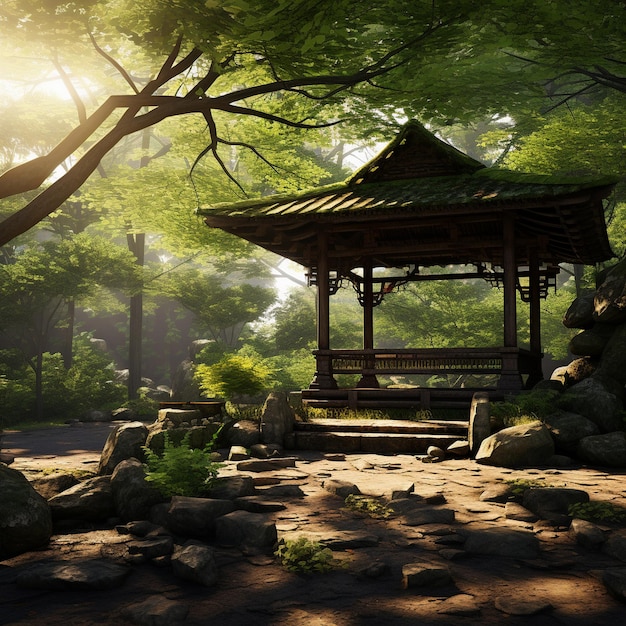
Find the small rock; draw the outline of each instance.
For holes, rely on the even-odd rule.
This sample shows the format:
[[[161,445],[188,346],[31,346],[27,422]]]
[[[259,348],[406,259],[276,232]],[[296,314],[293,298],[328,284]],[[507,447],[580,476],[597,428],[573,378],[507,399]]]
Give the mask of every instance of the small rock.
[[[569,533],[579,545],[589,548],[596,548],[605,542],[606,538],[605,533],[596,525],[586,520],[578,519],[573,519],[570,528]]]
[[[250,449],[250,455],[256,458],[263,459],[279,456],[281,455],[281,447],[277,444],[271,444],[260,443],[253,445]]]
[[[612,568],[604,570],[602,574],[602,581],[611,595],[625,603],[626,601],[626,567],[621,567],[619,568]]]
[[[139,603],[133,604],[122,609],[121,615],[133,623],[142,626],[177,626],[185,621],[189,610],[188,606],[184,604],[170,600],[159,595],[160,596],[152,596]]]
[[[255,483],[253,478],[247,475],[232,475],[230,476],[218,477],[213,483],[207,495],[213,499],[234,500],[241,497],[250,496],[255,493]]]
[[[389,572],[389,566],[385,562],[379,561],[373,561],[373,562],[361,568],[357,571],[357,576],[361,578],[379,578]]]
[[[241,510],[238,510],[218,518],[215,523],[216,527],[216,538],[218,543],[223,546],[233,546],[272,547],[277,541],[277,530],[274,522],[259,514]]]
[[[538,520],[537,515],[520,504],[513,502],[507,502],[505,505],[505,517],[512,520],[532,523]]]
[[[432,445],[427,448],[427,455],[434,459],[440,460],[444,460],[446,456],[445,451],[441,448],[437,446]]]
[[[626,562],[626,529],[621,529],[611,533],[603,547],[603,551],[607,554],[622,561]]]
[[[501,528],[495,528],[470,532],[464,546],[466,552],[473,554],[491,555],[515,558],[536,558],[539,554],[540,548],[538,539],[533,533],[524,531]]]
[[[251,458],[246,448],[242,446],[236,445],[232,445],[229,451],[228,458],[229,461],[240,461],[245,460]]]
[[[551,603],[544,600],[528,600],[516,598],[504,597],[499,597],[495,599],[495,607],[502,612],[511,615],[528,616],[537,614],[552,609]]]
[[[451,548],[444,548],[446,549],[439,550],[438,553],[441,557],[447,560],[452,561],[458,560],[465,557],[468,554],[463,550]]]
[[[324,458],[329,461],[338,462],[345,461],[346,457],[345,458],[345,454],[337,453],[329,453],[324,455]]]
[[[489,486],[480,496],[480,501],[489,502],[495,502],[504,503],[511,499],[512,495],[511,487],[507,484],[498,484],[500,485]]]
[[[131,570],[127,567],[99,559],[81,561],[75,560],[64,562],[39,563],[18,574],[16,580],[17,586],[33,589],[60,590],[99,590],[116,588],[121,586]]]
[[[295,467],[295,458],[272,458],[270,459],[258,459],[242,461],[237,464],[237,471],[259,472],[272,471],[289,467]]]
[[[278,484],[260,488],[256,488],[255,493],[269,499],[274,498],[303,498],[305,494],[298,485],[286,485]]]
[[[448,598],[442,602],[438,613],[442,614],[464,616],[471,616],[479,614],[481,611],[480,607],[473,596],[466,594],[458,594],[449,598]]]
[[[214,550],[208,546],[194,544],[190,544],[175,552],[172,557],[171,562],[174,575],[182,579],[200,584],[206,587],[211,587],[217,582],[218,576],[218,569],[214,554]]]
[[[451,443],[446,449],[446,453],[451,456],[459,458],[463,458],[469,456],[470,451],[469,442],[466,440],[461,440]]]
[[[144,540],[129,542],[127,545],[130,555],[134,555],[139,554],[149,559],[170,555],[173,550],[173,539],[169,536],[162,536],[157,538],[149,540]]]
[[[286,505],[280,502],[273,501],[269,501],[262,497],[257,495],[251,495],[249,496],[239,497],[235,499],[235,505],[238,509],[256,513],[272,512],[286,509]]]
[[[435,566],[420,563],[406,564],[402,568],[402,588],[407,589],[414,587],[433,586],[444,586],[452,582],[452,578],[450,572],[447,567]]]
[[[356,485],[347,481],[332,479],[323,482],[323,487],[331,493],[345,499],[349,495],[359,495],[362,493]]]

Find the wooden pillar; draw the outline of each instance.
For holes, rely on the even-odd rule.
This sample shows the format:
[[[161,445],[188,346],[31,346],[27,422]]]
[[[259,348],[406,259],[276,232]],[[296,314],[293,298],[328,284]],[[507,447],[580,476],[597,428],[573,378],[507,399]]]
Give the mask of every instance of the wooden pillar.
[[[310,389],[336,389],[337,385],[332,374],[332,356],[330,352],[330,323],[329,319],[330,305],[329,271],[328,256],[328,244],[326,234],[321,230],[318,237],[317,274],[316,278],[317,288],[316,294],[317,334],[317,342],[318,348],[314,353],[316,360],[316,372],[310,385]]]
[[[375,362],[374,355],[366,353],[374,349],[374,338],[373,315],[374,304],[373,287],[373,270],[371,257],[364,262],[363,273],[363,347],[366,352],[364,360],[363,359],[364,366],[361,378],[356,387],[363,388],[379,388],[379,383],[374,372]]]
[[[374,345],[373,316],[373,271],[371,259],[368,259],[364,266],[363,289],[363,349],[368,350],[373,349]]]
[[[541,341],[541,320],[540,305],[541,301],[540,286],[539,258],[537,249],[534,248],[529,251],[529,316],[530,336],[531,370],[526,385],[527,388],[531,388],[538,382],[543,379],[543,375],[541,363],[543,355]]]
[[[503,216],[503,265],[504,275],[503,279],[504,297],[504,347],[517,347],[516,291],[517,273],[517,266],[515,254],[515,229],[514,231],[515,219],[514,214],[506,211]]]
[[[523,389],[523,383],[519,369],[519,351],[517,343],[516,288],[518,271],[515,250],[515,214],[506,210],[503,214],[503,269],[504,273],[503,282],[504,293],[503,304],[504,311],[503,330],[504,347],[501,352],[502,365],[500,379],[498,383],[498,389],[515,391]]]

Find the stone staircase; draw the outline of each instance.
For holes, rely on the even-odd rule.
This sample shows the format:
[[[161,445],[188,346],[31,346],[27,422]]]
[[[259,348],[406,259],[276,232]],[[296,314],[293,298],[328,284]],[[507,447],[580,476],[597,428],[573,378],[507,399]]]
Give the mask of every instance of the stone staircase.
[[[426,453],[428,447],[433,445],[445,449],[453,442],[468,439],[468,421],[436,420],[411,421],[375,419],[315,419],[304,422],[300,421],[296,422],[292,443],[295,450],[314,450],[325,452],[394,454],[407,453],[415,454]]]

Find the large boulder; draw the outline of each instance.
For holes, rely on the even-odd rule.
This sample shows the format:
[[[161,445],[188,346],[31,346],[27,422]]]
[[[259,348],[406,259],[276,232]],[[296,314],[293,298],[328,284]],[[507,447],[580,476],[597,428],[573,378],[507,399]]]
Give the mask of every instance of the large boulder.
[[[240,420],[227,426],[224,436],[226,443],[230,446],[241,446],[244,448],[250,448],[260,442],[261,435],[258,422],[250,420]]]
[[[622,401],[614,392],[614,387],[608,388],[606,383],[598,379],[595,375],[582,381],[566,390],[558,400],[559,407],[565,410],[577,413],[584,416],[597,425],[601,433],[612,432],[623,428],[624,423],[621,416],[624,406]]]
[[[564,388],[568,388],[591,376],[596,370],[598,366],[598,360],[587,357],[582,357],[573,360],[567,365],[555,369],[551,376],[551,380],[560,381]]]
[[[554,454],[555,449],[553,440],[548,429],[541,421],[535,421],[504,429],[486,438],[481,444],[475,458],[479,463],[504,467],[518,467],[540,465],[545,465]]]
[[[611,340],[613,335],[616,330],[616,326],[607,324],[597,323],[593,327],[583,331],[572,338],[569,343],[569,350],[572,354],[584,357],[599,358]]]
[[[603,282],[596,289],[594,300],[594,312],[593,316],[596,321],[615,324],[620,324],[626,321],[626,259],[621,261],[608,270]]]
[[[98,469],[98,475],[108,475],[112,473],[118,463],[126,459],[133,458],[143,459],[143,453],[142,448],[145,444],[148,433],[147,427],[141,422],[136,421],[122,424],[114,429],[110,434],[105,443],[101,456]]]
[[[215,531],[216,519],[235,510],[235,505],[231,500],[211,499],[182,496],[174,496],[167,512],[166,525],[173,532],[183,536],[204,539],[213,535]]]
[[[111,486],[110,476],[99,476],[82,482],[51,498],[48,503],[54,520],[91,521],[103,521],[115,515],[115,509]]]
[[[550,431],[555,441],[556,452],[571,454],[575,453],[579,440],[585,437],[599,434],[599,428],[595,423],[583,416],[576,413],[568,412],[560,412],[551,415],[545,418],[544,422]]]
[[[286,394],[281,392],[273,392],[268,395],[261,412],[261,442],[284,445],[285,436],[290,434],[294,431],[295,414],[288,402]]]
[[[593,376],[602,380],[607,379],[615,381],[623,388],[626,383],[626,322],[615,327],[614,331],[602,354],[599,366]]]
[[[237,510],[221,517],[216,520],[216,539],[219,544],[225,546],[264,548],[273,548],[277,540],[277,530],[274,522],[263,515],[242,510]]]
[[[139,460],[132,458],[120,462],[116,467],[111,476],[111,487],[116,513],[125,522],[147,519],[152,506],[165,500],[159,490],[146,480],[143,464]]]
[[[563,323],[567,328],[573,328],[586,329],[591,327],[594,322],[593,316],[594,310],[594,302],[595,294],[591,292],[577,297],[570,306],[564,316]]]
[[[589,436],[580,440],[577,449],[577,456],[584,461],[596,465],[614,467],[626,467],[626,433],[622,431],[598,435]]]
[[[34,550],[46,545],[51,537],[53,528],[50,508],[44,498],[35,491],[23,474],[0,463],[0,559],[7,558],[27,551]]]

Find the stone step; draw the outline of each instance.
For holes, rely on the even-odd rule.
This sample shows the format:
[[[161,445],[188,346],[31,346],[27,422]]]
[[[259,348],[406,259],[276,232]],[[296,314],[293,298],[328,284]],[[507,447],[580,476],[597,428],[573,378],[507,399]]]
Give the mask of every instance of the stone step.
[[[437,446],[444,449],[454,442],[466,438],[467,430],[463,435],[367,432],[313,431],[294,431],[293,436],[293,443],[296,450],[315,450],[323,452],[335,452],[354,453],[358,452],[382,454],[417,453],[426,453],[429,446]]]

